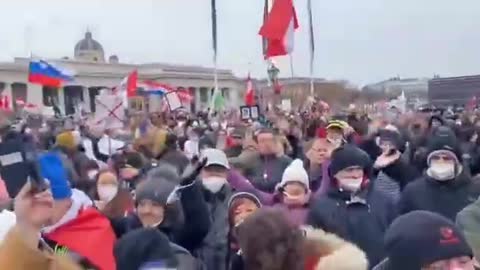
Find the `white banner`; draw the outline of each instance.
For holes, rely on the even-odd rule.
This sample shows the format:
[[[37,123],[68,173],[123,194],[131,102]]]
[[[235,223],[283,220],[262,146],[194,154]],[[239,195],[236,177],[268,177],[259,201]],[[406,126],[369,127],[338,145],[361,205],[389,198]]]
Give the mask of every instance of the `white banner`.
[[[123,99],[121,95],[104,94],[102,95],[98,95],[95,99],[95,106],[96,110],[95,115],[94,125],[103,127],[107,129],[123,128],[124,125],[123,122],[125,118],[125,113],[123,103]]]

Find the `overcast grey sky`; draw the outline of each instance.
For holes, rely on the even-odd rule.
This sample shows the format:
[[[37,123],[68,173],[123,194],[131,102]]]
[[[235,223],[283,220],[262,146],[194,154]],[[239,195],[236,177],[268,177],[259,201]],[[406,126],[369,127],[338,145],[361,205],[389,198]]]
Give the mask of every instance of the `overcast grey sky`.
[[[331,79],[347,79],[357,84],[373,82],[397,75],[404,77],[431,76],[435,73],[445,76],[455,75],[480,74],[480,0],[313,0],[316,44],[315,76]],[[50,58],[72,56],[74,44],[82,38],[86,29],[90,28],[95,38],[102,43],[107,55],[117,54],[121,61],[132,63],[153,62],[178,63],[211,66],[210,0],[16,0],[3,2],[0,7],[0,60],[8,61],[17,56],[26,56],[30,50],[36,55]],[[257,33],[262,21],[263,0],[217,0],[219,36],[219,67],[233,69],[238,76],[245,76],[250,68],[255,77],[265,77],[265,64],[262,60],[260,39]],[[308,42],[308,22],[306,14],[306,0],[295,0],[299,15],[301,27],[296,35],[296,49],[293,56],[295,76],[307,76],[309,63]],[[290,76],[289,60],[284,58],[279,60],[282,76]]]

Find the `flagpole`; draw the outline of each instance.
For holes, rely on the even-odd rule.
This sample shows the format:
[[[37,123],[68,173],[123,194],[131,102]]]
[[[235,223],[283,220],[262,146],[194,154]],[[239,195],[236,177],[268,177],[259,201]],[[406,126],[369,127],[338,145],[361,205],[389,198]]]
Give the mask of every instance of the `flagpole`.
[[[314,36],[313,21],[312,2],[313,1],[309,0],[307,2],[307,6],[309,21],[309,27],[310,47],[310,95],[313,96],[314,94],[314,68],[315,48],[315,41]]]
[[[270,67],[271,63],[271,59],[269,59],[266,57],[267,53],[268,45],[267,39],[263,37],[262,40],[263,55],[265,60],[266,67],[267,69]],[[263,24],[265,24],[268,18],[269,10],[269,0],[265,0],[264,4],[263,17]],[[269,87],[272,85],[270,79],[268,79],[267,82],[267,86]]]
[[[291,52],[289,55],[290,68],[291,74],[291,78],[295,77],[294,76],[294,71],[293,56]]]
[[[215,103],[216,95],[218,95],[218,77],[217,56],[217,23],[216,4],[216,0],[211,0],[211,9],[212,31],[212,46],[213,50],[214,78],[214,91],[212,96],[211,97],[210,106],[210,110],[209,114],[212,114],[215,109]]]

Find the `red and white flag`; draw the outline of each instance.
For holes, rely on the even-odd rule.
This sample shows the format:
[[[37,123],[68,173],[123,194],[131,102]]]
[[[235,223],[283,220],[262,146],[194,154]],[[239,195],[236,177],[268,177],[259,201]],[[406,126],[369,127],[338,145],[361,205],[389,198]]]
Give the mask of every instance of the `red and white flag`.
[[[254,106],[256,102],[255,101],[255,92],[252,81],[250,75],[251,74],[248,74],[247,83],[247,87],[244,99],[245,103],[245,105],[250,106]]]
[[[137,91],[138,77],[138,72],[135,70],[122,80],[119,86],[113,88],[112,91],[115,95],[118,91],[125,91],[127,97],[131,97],[135,96]]]
[[[194,98],[193,97],[190,93],[190,91],[188,88],[178,87],[177,90],[178,97],[180,98],[181,102],[185,104],[189,104],[193,102]]]
[[[266,59],[270,57],[288,55],[293,51],[294,45],[294,31],[299,28],[298,20],[294,6],[293,0],[275,0],[271,10],[265,22],[261,28],[259,34],[267,40],[267,48],[265,54]]]

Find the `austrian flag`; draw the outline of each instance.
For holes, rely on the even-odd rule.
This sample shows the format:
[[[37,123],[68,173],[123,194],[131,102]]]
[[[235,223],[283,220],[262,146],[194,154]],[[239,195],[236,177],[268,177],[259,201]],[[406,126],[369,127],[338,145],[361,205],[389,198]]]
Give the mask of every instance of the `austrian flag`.
[[[260,30],[259,34],[267,40],[267,48],[265,54],[265,58],[267,59],[271,57],[287,55],[293,52],[294,44],[294,31],[299,28],[298,20],[293,2],[293,0],[275,0],[269,14]]]

